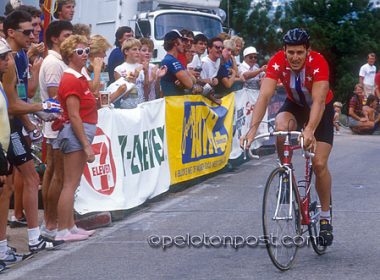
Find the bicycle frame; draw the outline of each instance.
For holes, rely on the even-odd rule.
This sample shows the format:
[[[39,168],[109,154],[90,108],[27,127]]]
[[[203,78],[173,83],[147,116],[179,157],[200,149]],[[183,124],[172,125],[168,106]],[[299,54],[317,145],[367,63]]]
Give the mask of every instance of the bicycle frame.
[[[289,178],[289,183],[290,201],[293,201],[293,188],[295,188],[295,192],[299,199],[300,203],[301,225],[309,225],[313,221],[315,221],[315,217],[310,218],[309,210],[310,196],[312,173],[312,163],[311,159],[314,155],[313,153],[305,151],[303,145],[303,139],[300,132],[296,131],[276,131],[278,132],[273,132],[262,134],[256,137],[255,140],[266,137],[271,136],[285,136],[285,140],[283,145],[283,162],[279,161],[280,167],[284,168]],[[305,159],[305,173],[304,180],[297,182],[295,178],[294,169],[292,163],[292,159],[293,151],[298,149],[302,149],[302,154]],[[281,193],[284,189],[282,186],[282,182],[281,180],[277,202],[276,209],[274,214],[273,219],[276,220],[292,219],[293,204],[289,202],[289,207],[288,216],[284,217],[279,217],[278,213],[280,205]],[[291,137],[292,135],[296,136],[300,136],[301,141],[300,145],[291,145]],[[305,182],[305,195],[301,196],[298,183]]]

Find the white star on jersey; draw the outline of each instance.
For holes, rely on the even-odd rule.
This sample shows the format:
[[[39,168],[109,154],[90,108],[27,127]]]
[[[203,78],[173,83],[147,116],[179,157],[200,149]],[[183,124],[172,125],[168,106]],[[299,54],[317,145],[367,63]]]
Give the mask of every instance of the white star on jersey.
[[[310,76],[305,77],[309,80],[307,81],[312,81],[312,77]]]
[[[309,56],[309,62],[311,62],[313,60],[312,56]]]
[[[314,76],[316,73],[319,73],[319,68],[316,68],[313,72]]]
[[[277,71],[279,71],[280,66],[276,63],[273,65],[273,68]]]

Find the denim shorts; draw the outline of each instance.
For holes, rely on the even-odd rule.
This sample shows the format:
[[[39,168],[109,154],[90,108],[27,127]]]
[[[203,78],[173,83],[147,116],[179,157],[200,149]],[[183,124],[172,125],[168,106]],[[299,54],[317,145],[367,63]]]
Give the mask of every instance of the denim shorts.
[[[46,138],[46,143],[51,145],[52,149],[55,150],[60,149],[59,144],[58,138]]]
[[[360,123],[361,122],[351,117],[348,117],[348,126],[350,127],[354,127],[359,126]]]
[[[59,133],[57,138],[60,150],[65,154],[83,150],[83,147],[79,140],[73,131],[71,123],[65,123],[63,128]],[[94,124],[83,123],[84,131],[90,144],[91,144],[94,138],[96,131],[96,125]]]

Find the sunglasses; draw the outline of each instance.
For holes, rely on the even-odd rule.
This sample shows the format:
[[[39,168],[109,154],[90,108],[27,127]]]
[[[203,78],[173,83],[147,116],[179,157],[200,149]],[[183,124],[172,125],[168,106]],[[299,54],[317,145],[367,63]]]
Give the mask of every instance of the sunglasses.
[[[34,31],[34,29],[28,29],[24,30],[22,29],[19,29],[15,30],[15,31],[23,33],[25,36],[30,36]]]
[[[190,42],[192,44],[194,40],[191,38],[189,38],[183,37],[182,40],[185,44],[186,43]]]
[[[87,56],[90,52],[90,48],[88,47],[84,48],[84,49],[82,48],[78,48],[74,49],[74,52],[79,56],[85,55],[84,54],[84,52]]]
[[[257,56],[248,56],[249,59],[257,59]]]
[[[0,60],[6,60],[7,56],[8,56],[8,52],[5,53],[1,54],[0,55]]]
[[[220,50],[223,49],[223,46],[219,46],[213,45],[213,47]]]

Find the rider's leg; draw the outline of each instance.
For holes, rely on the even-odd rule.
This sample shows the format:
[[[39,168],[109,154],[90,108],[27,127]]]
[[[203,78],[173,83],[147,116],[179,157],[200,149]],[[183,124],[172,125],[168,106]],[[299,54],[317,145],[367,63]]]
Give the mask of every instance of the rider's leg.
[[[315,156],[313,159],[313,167],[316,179],[316,190],[318,194],[321,203],[322,211],[330,211],[331,186],[331,176],[328,167],[328,160],[332,147],[329,143],[317,141]]]

